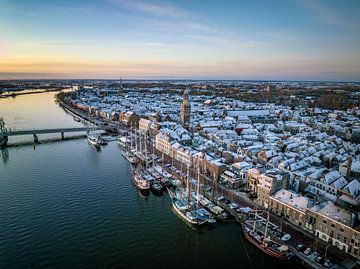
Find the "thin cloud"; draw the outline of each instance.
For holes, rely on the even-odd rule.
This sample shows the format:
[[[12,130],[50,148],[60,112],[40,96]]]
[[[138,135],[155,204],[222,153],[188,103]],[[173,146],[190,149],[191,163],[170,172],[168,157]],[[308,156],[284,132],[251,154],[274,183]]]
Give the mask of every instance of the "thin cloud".
[[[151,3],[143,1],[133,0],[109,0],[111,3],[123,6],[142,12],[154,15],[171,17],[176,18],[185,18],[189,16],[189,13],[185,10],[177,6],[170,4],[166,2]]]
[[[321,20],[329,24],[342,27],[345,28],[354,29],[358,30],[359,28],[357,24],[340,15],[335,11],[320,1],[312,0],[301,0],[303,1],[298,1],[300,4],[314,12]]]

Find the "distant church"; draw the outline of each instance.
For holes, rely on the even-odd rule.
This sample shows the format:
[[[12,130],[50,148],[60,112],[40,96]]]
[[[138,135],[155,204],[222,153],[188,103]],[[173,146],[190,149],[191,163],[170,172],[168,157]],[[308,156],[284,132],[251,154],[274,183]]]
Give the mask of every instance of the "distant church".
[[[181,125],[185,128],[189,128],[190,124],[191,106],[188,99],[189,97],[189,91],[190,90],[186,89],[183,94],[183,100],[181,106],[181,111],[180,115],[181,119]]]

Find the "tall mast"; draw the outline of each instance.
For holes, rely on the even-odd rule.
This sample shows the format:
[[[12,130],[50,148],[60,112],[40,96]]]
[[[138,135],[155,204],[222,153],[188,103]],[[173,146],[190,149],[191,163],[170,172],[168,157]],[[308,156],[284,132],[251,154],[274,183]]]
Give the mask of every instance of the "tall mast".
[[[135,154],[137,154],[138,150],[138,144],[137,137],[136,128],[136,124],[134,129],[135,141]]]
[[[188,194],[188,207],[190,204],[190,196],[191,188],[191,184],[190,180],[191,181],[189,177],[189,165],[187,165],[187,184],[188,190],[187,188]]]
[[[200,181],[200,172],[199,161],[196,157],[197,174],[197,207],[198,205],[199,201],[199,197]]]
[[[147,153],[147,134],[145,131],[145,168],[147,169],[148,164]]]
[[[257,215],[257,207],[255,207],[255,217],[253,225],[253,232],[255,232],[256,225]]]
[[[265,230],[265,239],[267,236],[268,227],[269,219],[269,207],[268,205],[267,214],[267,218]]]
[[[154,161],[155,153],[155,143],[153,142],[156,142],[152,140],[154,139],[150,139],[152,142],[152,164],[154,167],[155,159]]]
[[[133,140],[132,136],[133,128],[133,123],[131,123],[130,134],[130,141],[131,145],[130,146],[130,150],[134,149],[133,148]]]
[[[162,166],[164,169],[164,152],[162,152]]]
[[[142,152],[142,147],[141,142],[142,144],[141,138],[142,140],[142,135],[141,130],[140,132],[138,128],[139,138],[139,151],[141,156]]]
[[[188,170],[188,165],[187,167],[187,171],[186,182],[186,186],[188,192],[189,190],[189,183]],[[182,160],[181,163],[182,165]]]

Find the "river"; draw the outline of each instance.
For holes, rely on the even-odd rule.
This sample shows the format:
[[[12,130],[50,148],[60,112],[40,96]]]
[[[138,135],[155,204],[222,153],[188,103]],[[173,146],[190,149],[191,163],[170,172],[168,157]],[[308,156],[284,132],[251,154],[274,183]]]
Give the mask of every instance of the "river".
[[[2,151],[3,157],[0,161],[0,268],[8,269],[13,268],[210,268],[274,268],[285,267],[264,254],[243,239],[240,226],[235,223],[218,223],[211,227],[195,230],[187,226],[172,210],[170,200],[166,194],[160,197],[151,195],[145,198],[138,193],[131,181],[129,164],[122,156],[116,142],[111,142],[99,151],[94,150],[85,139],[78,139],[30,146],[12,147]],[[11,129],[73,127],[82,126],[54,102],[54,93],[43,93],[32,95],[25,95],[14,98],[0,99],[0,114]]]

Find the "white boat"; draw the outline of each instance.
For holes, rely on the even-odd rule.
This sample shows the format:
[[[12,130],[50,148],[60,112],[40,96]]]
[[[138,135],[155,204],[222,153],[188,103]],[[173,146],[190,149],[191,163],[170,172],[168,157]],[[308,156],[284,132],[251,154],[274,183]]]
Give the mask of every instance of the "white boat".
[[[128,143],[127,139],[128,141],[127,137],[123,136],[121,137],[119,137],[117,141],[117,142],[121,147],[122,148],[127,148],[127,143]]]
[[[136,157],[131,154],[130,152],[125,149],[121,149],[121,152],[125,159],[127,159],[131,164],[135,164],[137,161]]]
[[[87,138],[89,143],[94,146],[96,147],[100,147],[101,143],[101,142],[98,136],[92,134],[88,134]]]
[[[190,210],[189,206],[176,197],[173,197],[172,202],[173,207],[176,213],[185,221],[193,225],[202,225],[206,223],[206,220],[200,217],[196,211],[194,211]]]

